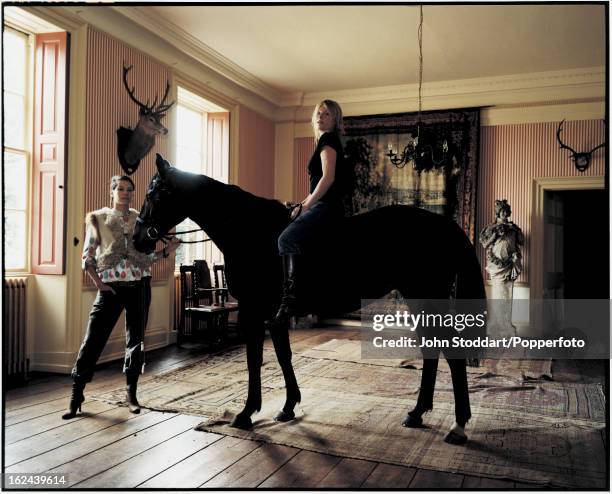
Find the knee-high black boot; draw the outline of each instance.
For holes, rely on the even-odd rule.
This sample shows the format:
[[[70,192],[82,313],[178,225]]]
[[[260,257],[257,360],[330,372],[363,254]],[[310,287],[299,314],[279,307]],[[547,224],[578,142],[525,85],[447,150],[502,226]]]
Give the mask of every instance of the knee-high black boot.
[[[73,382],[72,387],[71,396],[68,409],[62,416],[62,419],[66,420],[71,419],[75,417],[77,412],[81,410],[81,406],[84,401],[84,396],[83,392],[85,387],[85,383]]]
[[[266,325],[277,327],[288,327],[290,317],[296,315],[297,305],[297,279],[299,260],[299,255],[295,254],[283,255],[284,280],[283,293],[280,306],[274,318],[269,321],[266,321]]]
[[[130,412],[136,414],[140,413],[140,405],[137,398],[137,391],[138,375],[134,376],[128,376],[127,380],[126,401]]]

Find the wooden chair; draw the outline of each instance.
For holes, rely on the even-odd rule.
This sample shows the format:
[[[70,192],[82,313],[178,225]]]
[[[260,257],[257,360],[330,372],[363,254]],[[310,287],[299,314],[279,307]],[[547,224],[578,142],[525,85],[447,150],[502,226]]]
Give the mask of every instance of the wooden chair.
[[[214,282],[214,287],[218,290],[216,294],[217,298],[216,303],[224,307],[230,312],[238,311],[238,302],[229,302],[229,295],[225,276],[224,265],[215,263],[213,266]]]
[[[228,309],[214,301],[219,298],[219,290],[212,286],[210,274],[206,261],[197,261],[192,265],[180,265],[181,289],[181,311],[180,322],[177,335],[178,346],[186,336],[193,335],[205,323],[206,329],[210,331],[214,342],[219,344],[223,339],[224,333],[227,329]]]

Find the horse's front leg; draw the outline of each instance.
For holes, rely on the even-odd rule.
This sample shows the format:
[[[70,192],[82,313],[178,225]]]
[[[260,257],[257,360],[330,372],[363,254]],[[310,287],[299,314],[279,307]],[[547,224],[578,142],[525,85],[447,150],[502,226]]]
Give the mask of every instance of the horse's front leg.
[[[275,415],[274,420],[282,422],[290,421],[295,418],[295,414],[294,409],[297,403],[301,402],[301,395],[291,361],[292,354],[291,350],[288,329],[283,329],[275,328],[271,330],[271,334],[277,358],[283,373],[286,389],[286,402],[282,409]]]
[[[232,421],[231,426],[243,429],[250,429],[252,425],[251,415],[256,412],[260,411],[262,403],[261,388],[261,368],[263,361],[263,348],[264,334],[263,325],[261,324],[249,324],[247,327],[247,362],[249,378],[247,399],[243,409]]]

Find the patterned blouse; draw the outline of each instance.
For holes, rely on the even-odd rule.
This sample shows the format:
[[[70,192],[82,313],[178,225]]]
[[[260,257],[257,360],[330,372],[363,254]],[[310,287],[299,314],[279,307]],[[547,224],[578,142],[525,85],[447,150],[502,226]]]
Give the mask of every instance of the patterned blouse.
[[[95,226],[88,222],[86,233],[82,258],[82,266],[84,270],[89,266],[93,266],[103,283],[109,283],[119,281],[138,281],[145,277],[151,277],[151,271],[149,266],[144,268],[135,265],[126,259],[122,259],[117,265],[111,268],[98,271],[97,267],[96,256],[99,244],[96,238]],[[122,224],[124,224],[122,213],[116,209],[104,208],[105,213],[116,215]],[[125,233],[125,242],[131,242],[131,236],[133,232]],[[149,255],[152,262],[159,258],[154,252]],[[129,211],[129,215],[136,214],[134,211]]]

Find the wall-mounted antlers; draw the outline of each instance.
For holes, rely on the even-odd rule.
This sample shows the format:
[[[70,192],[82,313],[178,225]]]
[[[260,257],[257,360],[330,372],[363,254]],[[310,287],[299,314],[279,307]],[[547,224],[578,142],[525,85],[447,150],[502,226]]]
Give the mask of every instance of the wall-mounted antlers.
[[[562,120],[559,125],[556,133],[557,139],[559,143],[561,149],[568,149],[571,153],[571,158],[574,162],[574,164],[578,171],[583,172],[587,169],[590,164],[592,158],[592,154],[598,149],[605,146],[607,144],[604,142],[594,148],[590,151],[586,152],[577,152],[572,148],[563,143],[560,136],[562,130],[562,126],[565,120]]]
[[[171,86],[168,81],[161,103],[157,104],[158,98],[156,93],[153,103],[149,105],[149,98],[145,105],[135,97],[135,88],[129,86],[127,78],[132,66],[123,65],[123,84],[131,100],[139,106],[139,119],[136,127],[132,130],[121,126],[117,131],[118,139],[118,154],[120,163],[125,172],[129,175],[135,172],[139,165],[141,159],[147,155],[154,145],[156,135],[165,135],[169,131],[161,124],[161,120],[175,102],[165,103]]]

